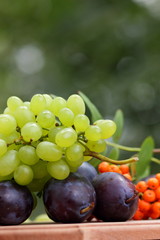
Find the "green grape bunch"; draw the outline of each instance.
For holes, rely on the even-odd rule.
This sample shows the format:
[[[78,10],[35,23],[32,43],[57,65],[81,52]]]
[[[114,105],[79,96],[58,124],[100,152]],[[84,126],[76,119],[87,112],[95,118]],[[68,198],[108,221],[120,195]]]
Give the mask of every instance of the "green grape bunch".
[[[73,94],[69,96],[67,100],[61,97],[47,94],[36,94],[28,101],[22,101],[18,96],[12,96],[7,99],[7,106],[1,115],[0,113],[0,181],[13,179],[20,185],[26,185],[33,191],[38,191],[48,179],[52,177],[59,180],[63,180],[69,176],[70,172],[75,172],[83,162],[91,159],[95,154],[100,158],[99,154],[106,150],[106,139],[112,137],[116,130],[116,125],[114,121],[109,119],[101,119],[91,123],[90,119],[85,113],[86,108],[83,98],[78,94]]]

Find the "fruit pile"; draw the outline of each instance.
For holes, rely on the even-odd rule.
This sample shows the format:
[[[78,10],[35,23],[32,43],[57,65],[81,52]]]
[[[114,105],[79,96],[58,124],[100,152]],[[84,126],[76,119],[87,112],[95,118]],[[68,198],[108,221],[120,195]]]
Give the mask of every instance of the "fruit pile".
[[[129,165],[127,164],[118,165],[112,164],[107,163],[109,162],[102,161],[102,162],[98,164],[98,169],[99,173],[108,172],[116,172],[121,174],[127,178],[131,181],[132,181],[132,177],[130,171]]]
[[[79,188],[83,183],[82,179],[77,181],[78,193],[74,184],[77,180],[75,176],[71,181],[72,172],[76,172],[82,163],[90,159],[92,151],[99,153],[104,151],[106,147],[105,139],[110,137],[116,132],[116,124],[111,120],[98,120],[91,124],[89,119],[85,114],[85,104],[82,98],[76,94],[69,96],[67,100],[61,97],[51,96],[47,94],[37,94],[32,97],[30,101],[22,101],[19,97],[13,96],[8,98],[6,107],[0,117],[0,196],[1,200],[0,205],[0,209],[7,209],[7,211],[1,211],[0,218],[0,224],[15,224],[22,223],[30,214],[34,206],[34,201],[32,193],[42,191],[46,183],[50,179],[62,183],[62,181],[69,181],[68,195],[71,196],[71,185],[73,184],[73,197],[80,201],[80,204],[75,203],[78,207],[78,214],[87,215],[92,212],[95,206],[95,194],[94,189],[90,182],[85,182],[81,189],[81,197]],[[48,205],[47,197],[47,193],[43,195],[46,209]],[[60,201],[61,197],[59,194],[56,201]],[[77,209],[73,209],[69,208],[75,213]],[[69,197],[68,201],[74,203]],[[63,192],[67,195],[67,189]],[[26,214],[21,210],[24,208]],[[86,194],[86,199],[82,200]],[[48,192],[48,189],[43,192]]]
[[[139,199],[138,208],[133,217],[134,220],[151,219],[158,219],[160,216],[160,173],[157,173],[155,176],[151,177],[148,178],[147,181],[143,180],[138,182],[136,185],[136,189],[139,193]]]
[[[91,123],[85,112],[85,104],[81,96],[77,94],[70,95],[67,100],[58,96],[53,96],[46,94],[37,94],[32,97],[30,101],[22,101],[19,97],[13,96],[8,98],[6,107],[4,111],[0,116],[0,210],[0,225],[10,225],[23,223],[30,215],[32,211],[36,206],[35,193],[42,196],[45,209],[50,219],[56,222],[68,223],[88,221],[94,217],[101,221],[125,221],[134,217],[138,206],[138,193],[135,186],[132,182],[129,166],[125,164],[135,160],[135,158],[128,159],[127,161],[116,161],[100,154],[106,150],[106,140],[114,135],[117,127],[114,121],[107,119],[102,119],[96,120]],[[98,167],[98,174],[95,168],[87,162],[93,157],[102,160]]]

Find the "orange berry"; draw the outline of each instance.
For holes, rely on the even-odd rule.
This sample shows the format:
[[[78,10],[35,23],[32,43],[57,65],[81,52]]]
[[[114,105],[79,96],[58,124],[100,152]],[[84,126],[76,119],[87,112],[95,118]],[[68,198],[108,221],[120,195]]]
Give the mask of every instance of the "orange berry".
[[[143,200],[140,199],[138,206],[141,211],[144,212],[148,212],[151,207],[151,204],[150,203],[145,201],[146,200],[141,199]]]
[[[154,191],[154,190],[147,189],[143,194],[143,200],[147,201],[148,202],[154,202],[156,199],[156,195]]]
[[[159,185],[159,182],[157,178],[151,177],[153,178],[149,178],[147,182],[148,186],[148,188],[153,189],[151,190],[155,190]]]
[[[156,179],[158,179],[160,185],[160,173],[157,173],[156,175]]]
[[[160,186],[155,190],[156,198],[158,200],[160,200]]]
[[[149,211],[145,212],[144,213],[143,220],[147,220],[149,217]]]
[[[98,166],[98,170],[100,173],[107,172],[108,172],[109,163],[107,162],[101,162]]]
[[[120,165],[119,169],[121,170],[122,174],[130,173],[129,172],[129,166],[125,164],[121,164],[123,165]]]
[[[120,173],[122,173],[118,166],[114,164],[110,164],[112,165],[109,165],[108,170],[110,172],[114,172],[122,174]]]
[[[131,177],[130,173],[126,173],[122,175],[124,176],[131,181],[132,181],[132,177]]]
[[[134,215],[132,219],[135,220],[142,220],[144,216],[144,213],[140,210],[138,208]]]
[[[158,212],[155,212],[151,211],[149,215],[150,218],[154,219],[158,219],[160,215]]]
[[[160,215],[160,202],[157,201],[153,203],[151,207],[151,210],[154,212],[158,212]]]
[[[148,185],[147,184],[145,181],[140,181],[136,184],[135,188],[136,186],[136,190],[139,192],[143,192],[142,193],[146,190],[147,190]]]

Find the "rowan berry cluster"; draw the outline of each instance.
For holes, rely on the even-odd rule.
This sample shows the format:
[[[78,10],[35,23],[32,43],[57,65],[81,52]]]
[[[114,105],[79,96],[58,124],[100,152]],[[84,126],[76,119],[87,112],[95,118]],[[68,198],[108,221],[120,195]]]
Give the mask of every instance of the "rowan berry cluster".
[[[130,173],[130,169],[128,164],[124,164],[120,165],[110,164],[107,162],[104,161],[102,162],[98,165],[98,171],[99,173],[108,172],[116,172],[121,174],[127,178],[131,181],[132,181],[132,178]]]
[[[138,208],[133,217],[134,220],[140,220],[145,219],[143,220],[150,219],[156,219],[160,218],[160,173],[157,173],[154,177],[150,177],[147,181],[139,181],[136,185],[136,189],[139,193],[139,199]]]

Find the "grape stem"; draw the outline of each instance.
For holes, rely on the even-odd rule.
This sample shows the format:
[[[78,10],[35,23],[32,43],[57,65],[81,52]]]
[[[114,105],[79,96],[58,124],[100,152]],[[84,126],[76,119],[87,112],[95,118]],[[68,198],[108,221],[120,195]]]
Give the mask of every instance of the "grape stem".
[[[30,142],[25,142],[22,136],[21,136],[15,140],[11,143],[8,143],[7,146],[8,147],[13,144],[18,145],[28,145],[32,143],[32,139],[31,138]]]
[[[130,163],[135,162],[139,160],[137,156],[132,157],[124,160],[114,160],[103,155],[99,153],[88,150],[90,149],[86,146],[85,142],[83,142],[80,138],[79,141],[85,148],[86,149],[84,153],[84,156],[89,156],[99,159],[99,160],[108,162],[112,164],[116,164],[120,165]]]
[[[96,152],[91,151],[87,150],[84,152],[85,157],[86,156],[91,156],[98,159],[102,161],[104,161],[108,162],[112,164],[116,164],[120,165],[130,163],[135,162],[139,160],[138,157],[133,157],[123,160],[114,160],[103,155]]]

